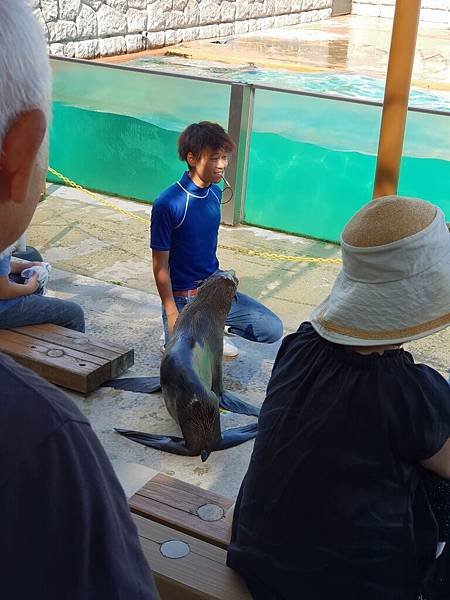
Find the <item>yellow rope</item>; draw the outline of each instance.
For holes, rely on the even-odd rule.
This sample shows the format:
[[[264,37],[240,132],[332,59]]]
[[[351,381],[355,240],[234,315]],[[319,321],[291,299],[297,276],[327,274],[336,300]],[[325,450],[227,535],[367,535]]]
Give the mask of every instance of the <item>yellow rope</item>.
[[[285,255],[267,252],[257,251],[245,248],[231,246],[220,244],[220,248],[237,252],[249,256],[255,256],[272,260],[281,260],[293,262],[325,263],[336,264],[342,264],[342,260],[337,258],[335,259],[322,258],[318,257],[298,256]]]
[[[147,218],[137,215],[125,209],[120,208],[99,196],[99,195],[91,191],[84,188],[75,182],[48,166],[49,173],[50,172],[61,180],[68,185],[83,192],[92,198],[97,202],[122,214],[125,216],[138,220],[148,225],[149,222]]]
[[[293,256],[253,250],[241,247],[219,244],[219,249],[229,250],[243,255],[252,256],[263,258],[270,260],[279,260],[293,262],[319,263],[324,264],[342,264],[342,260],[338,258],[326,258],[303,256]],[[125,209],[120,208],[91,191],[84,188],[49,166],[48,171],[60,179],[65,183],[70,186],[81,191],[102,205],[130,218],[140,221],[148,225],[149,221],[148,218],[143,217]]]

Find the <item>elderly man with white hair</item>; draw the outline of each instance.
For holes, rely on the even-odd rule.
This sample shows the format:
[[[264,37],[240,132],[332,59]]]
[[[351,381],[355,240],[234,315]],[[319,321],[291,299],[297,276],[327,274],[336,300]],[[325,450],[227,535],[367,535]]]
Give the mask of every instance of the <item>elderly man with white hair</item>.
[[[125,496],[101,445],[86,419],[68,397],[57,389],[0,353],[0,596],[6,600],[154,600],[158,595],[130,516]],[[46,135],[50,106],[50,73],[43,36],[25,0],[0,0],[0,252],[4,252],[25,230],[33,216],[46,168]]]
[[[20,276],[22,270],[42,264],[11,260],[12,244],[27,225],[32,217],[46,170],[47,156],[47,144],[43,142],[49,115],[50,99],[50,86],[49,67],[46,55],[35,50],[43,47],[40,29],[15,31],[14,22],[23,11],[22,3],[5,2],[2,8],[0,70],[0,139],[3,151],[0,157],[2,176],[0,183],[0,221],[2,229],[0,233],[0,329],[44,323],[51,323],[84,332],[85,323],[83,309],[76,302],[43,296],[38,272],[25,281]]]

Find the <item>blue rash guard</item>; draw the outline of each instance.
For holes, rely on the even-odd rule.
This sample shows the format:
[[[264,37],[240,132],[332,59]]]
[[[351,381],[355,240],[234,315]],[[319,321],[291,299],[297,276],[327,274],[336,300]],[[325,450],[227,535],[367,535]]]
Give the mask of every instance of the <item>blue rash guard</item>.
[[[199,282],[208,277],[220,267],[216,254],[220,218],[220,204],[222,192],[218,186],[213,184],[206,188],[199,188],[185,172],[180,181],[172,185],[160,194],[153,205],[151,217],[151,229],[150,248],[157,251],[169,251],[169,267],[173,291],[191,290],[198,287]]]

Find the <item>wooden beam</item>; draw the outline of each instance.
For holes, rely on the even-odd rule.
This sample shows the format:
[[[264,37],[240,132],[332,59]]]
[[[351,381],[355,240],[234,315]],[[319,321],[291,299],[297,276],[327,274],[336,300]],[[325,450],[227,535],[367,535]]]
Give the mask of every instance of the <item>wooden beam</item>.
[[[47,324],[29,326],[7,330],[0,330],[0,350],[13,357],[16,361],[33,370],[42,377],[55,384],[72,390],[86,394],[94,390],[107,381],[120,375],[134,363],[134,351],[130,349],[97,339],[78,332],[54,325]]]
[[[135,494],[129,500],[129,505],[132,512],[180,531],[219,547],[226,549],[229,543],[229,526],[226,520],[225,516],[233,501],[213,492],[160,473],[151,479]]]
[[[375,180],[373,198],[397,193],[399,175],[411,80],[415,51],[420,11],[421,0],[397,0],[395,10],[391,42],[379,142]]]
[[[42,325],[25,326],[13,329],[13,331],[51,343],[64,348],[75,349],[87,355],[108,360],[110,363],[110,372],[108,375],[110,379],[118,377],[134,364],[134,350],[113,342],[102,340],[88,334],[79,332],[52,324],[40,324]]]
[[[173,529],[137,515],[132,515],[137,528],[142,548],[153,573],[162,600],[250,600],[251,596],[244,582],[236,573],[226,566],[226,551]],[[186,545],[187,554],[179,558],[168,558],[162,554],[162,544],[175,541]]]

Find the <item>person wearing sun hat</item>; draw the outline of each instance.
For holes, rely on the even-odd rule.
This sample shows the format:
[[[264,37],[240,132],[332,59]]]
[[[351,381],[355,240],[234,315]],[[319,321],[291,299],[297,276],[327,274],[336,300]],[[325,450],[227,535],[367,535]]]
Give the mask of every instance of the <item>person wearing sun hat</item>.
[[[236,501],[227,564],[243,576],[254,598],[261,600],[323,600],[327,598],[355,600],[416,600],[435,561],[437,543],[445,531],[439,531],[427,495],[423,472],[435,473],[443,484],[450,476],[450,386],[440,374],[428,366],[415,363],[411,354],[402,348],[403,343],[429,335],[450,326],[450,236],[441,209],[423,200],[391,196],[376,199],[359,210],[345,227],[341,237],[343,266],[328,297],[312,311],[310,322],[302,323],[297,332],[285,337],[276,359],[259,420],[259,429],[250,463]]]
[[[417,200],[390,196],[374,201],[355,215],[345,228],[341,241],[344,266],[335,283],[329,297],[312,312],[311,322],[315,330],[325,339],[339,344],[368,346],[401,343],[427,336],[450,325],[450,250],[449,235],[443,212],[432,204]]]

